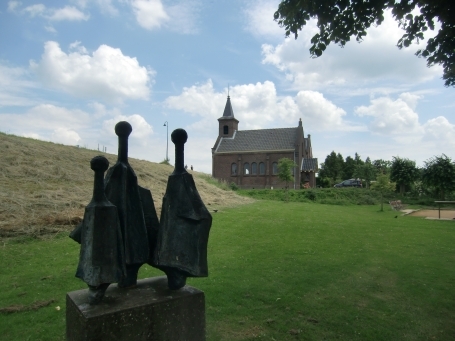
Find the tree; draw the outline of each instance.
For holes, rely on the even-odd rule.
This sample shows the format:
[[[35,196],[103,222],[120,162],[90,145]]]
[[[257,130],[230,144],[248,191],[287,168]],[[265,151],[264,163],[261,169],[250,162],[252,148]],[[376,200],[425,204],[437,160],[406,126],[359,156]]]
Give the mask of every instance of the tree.
[[[364,161],[362,161],[360,156],[356,151],[354,159],[356,166],[358,166],[364,164]],[[369,160],[369,157],[366,158]]]
[[[437,194],[440,199],[444,200],[446,194],[451,192],[455,190],[455,163],[448,157],[444,153],[440,156],[436,156],[426,161],[425,162],[425,166],[423,170],[422,177],[422,181],[425,186],[433,187],[436,191]]]
[[[384,174],[388,174],[390,171],[391,166],[392,162],[387,160],[380,159],[372,161],[372,164],[379,173]]]
[[[278,178],[286,183],[285,192],[286,190],[286,202],[288,199],[288,183],[292,181],[293,181],[294,177],[293,176],[293,169],[297,166],[294,161],[288,158],[282,158],[278,160]]]
[[[328,178],[334,181],[341,178],[344,165],[344,161],[342,156],[340,153],[336,154],[333,150],[326,158],[325,161],[321,165],[321,169],[319,172],[319,178]]]
[[[414,161],[405,158],[393,157],[393,159],[390,171],[390,179],[396,182],[400,187],[400,194],[403,195],[405,190],[405,186],[409,185],[418,179],[419,175],[419,171],[416,166]]]
[[[356,162],[351,156],[347,156],[344,163],[343,174],[343,179],[348,179],[353,178],[356,166]]]
[[[371,162],[370,158],[368,156],[367,158],[363,164],[358,164],[355,169],[354,174],[355,178],[360,178],[365,181],[366,185],[366,188],[370,188],[370,184],[373,179],[375,179],[378,172]]]
[[[386,174],[379,174],[376,179],[376,182],[372,183],[371,186],[372,189],[380,192],[381,196],[381,207],[380,211],[383,211],[384,193],[386,193],[394,190],[396,186],[396,184],[392,182],[390,182],[389,176]]]
[[[384,20],[384,11],[390,9],[394,17],[405,32],[397,43],[398,48],[407,47],[414,42],[418,42],[424,38],[424,32],[429,29],[434,30],[435,19],[440,22],[441,27],[435,37],[428,39],[426,47],[417,51],[416,56],[427,58],[427,65],[431,66],[439,64],[443,67],[443,78],[446,86],[455,86],[455,1],[451,0],[376,0],[372,1],[356,0],[282,0],[277,10],[274,14],[274,18],[280,26],[284,27],[286,36],[293,34],[296,40],[300,29],[312,18],[317,18],[317,25],[319,32],[312,37],[310,51],[311,57],[319,57],[331,42],[344,46],[354,35],[357,42],[361,42],[367,33],[367,29],[372,25],[380,25]],[[420,9],[420,13],[416,13],[415,9]]]

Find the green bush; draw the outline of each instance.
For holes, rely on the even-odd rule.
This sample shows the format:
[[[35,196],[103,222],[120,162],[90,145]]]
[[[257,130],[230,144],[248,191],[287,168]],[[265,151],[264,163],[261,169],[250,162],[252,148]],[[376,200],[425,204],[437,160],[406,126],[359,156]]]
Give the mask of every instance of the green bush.
[[[229,186],[231,190],[236,191],[239,189],[238,185],[236,183],[232,182],[231,182]]]
[[[367,195],[363,195],[359,197],[358,200],[357,204],[360,205],[374,205],[379,203],[373,196]]]
[[[312,190],[307,190],[305,191],[304,191],[306,198],[307,198],[312,201],[315,201],[317,197],[316,191]]]
[[[299,190],[289,190],[289,201],[294,202],[310,202],[323,204],[340,205],[374,205],[380,203],[380,195],[378,192],[369,190],[364,188],[319,188]],[[263,189],[245,190],[239,189],[238,193],[242,195],[262,200],[268,200],[285,201],[285,191],[281,189],[270,190],[268,189]],[[387,193],[384,198],[386,201],[397,199],[395,193]]]

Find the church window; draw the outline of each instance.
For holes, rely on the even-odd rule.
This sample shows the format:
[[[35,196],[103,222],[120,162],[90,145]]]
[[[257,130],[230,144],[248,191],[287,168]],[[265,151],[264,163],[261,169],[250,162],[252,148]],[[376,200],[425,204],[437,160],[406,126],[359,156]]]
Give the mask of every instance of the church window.
[[[248,162],[244,164],[244,175],[249,175],[250,171],[249,167],[250,167],[249,163]]]
[[[226,124],[224,127],[223,125],[223,134],[227,135],[229,132],[229,128]]]
[[[260,164],[259,162],[259,174],[261,175],[265,175],[265,165],[262,161]]]
[[[231,174],[233,175],[237,175],[237,165],[236,163],[232,163],[231,168]]]
[[[273,162],[272,165],[272,174],[274,175],[278,174],[278,167],[277,162]]]
[[[253,162],[251,165],[251,173],[252,175],[256,175],[257,173],[257,163]]]

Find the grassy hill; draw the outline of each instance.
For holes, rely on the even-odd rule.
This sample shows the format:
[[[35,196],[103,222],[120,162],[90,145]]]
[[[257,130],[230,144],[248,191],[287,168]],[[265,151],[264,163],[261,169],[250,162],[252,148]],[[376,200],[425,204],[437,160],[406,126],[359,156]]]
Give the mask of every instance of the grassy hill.
[[[90,161],[94,156],[102,154],[108,159],[111,166],[117,161],[117,155],[104,153],[96,151],[0,133],[0,149],[2,153],[0,160],[0,238],[26,234],[34,236],[61,231],[63,229],[69,230],[82,219],[85,207],[91,199],[93,187],[93,172],[90,168]],[[151,190],[158,216],[160,216],[162,200],[165,192],[168,176],[174,171],[172,166],[129,158],[130,163],[136,173],[140,185]],[[203,173],[192,172],[199,192],[204,202],[210,210],[250,203],[254,199],[238,196],[234,192],[223,190],[205,181]]]

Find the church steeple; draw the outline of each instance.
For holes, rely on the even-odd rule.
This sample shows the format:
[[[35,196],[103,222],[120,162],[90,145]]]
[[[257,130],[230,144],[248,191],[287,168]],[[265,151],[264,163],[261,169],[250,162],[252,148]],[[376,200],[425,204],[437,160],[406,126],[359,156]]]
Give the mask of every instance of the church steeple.
[[[219,137],[231,137],[235,134],[233,133],[238,130],[238,124],[239,122],[234,116],[229,94],[228,95],[227,100],[223,114],[223,116],[218,119],[219,123]]]
[[[230,99],[230,97],[228,94],[227,100],[223,114],[223,117],[230,117],[234,118],[234,115]]]

